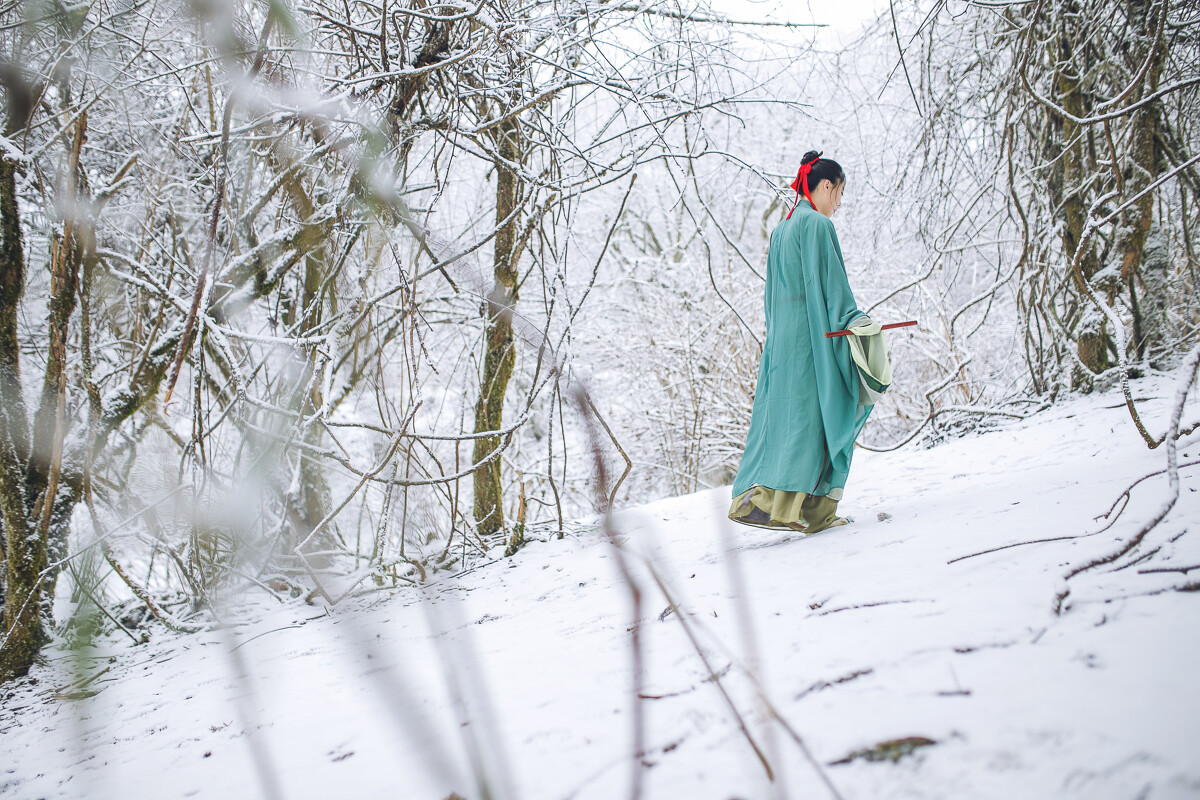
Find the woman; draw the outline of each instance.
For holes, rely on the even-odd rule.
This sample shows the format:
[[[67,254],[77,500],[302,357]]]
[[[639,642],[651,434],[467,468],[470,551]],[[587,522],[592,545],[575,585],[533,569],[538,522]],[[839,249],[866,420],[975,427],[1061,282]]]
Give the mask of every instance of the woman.
[[[767,333],[760,364],[757,387],[746,446],[733,487],[730,519],[767,528],[789,528],[810,534],[848,521],[835,513],[849,472],[854,442],[879,395],[865,387],[848,342],[857,336],[826,338],[824,333],[853,327],[856,334],[871,335],[876,358],[885,351],[878,326],[858,309],[849,286],[840,248],[831,218],[840,206],[846,178],[838,163],[811,150],[803,157],[794,188],[798,195],[792,211],[772,232],[769,249],[765,299]]]

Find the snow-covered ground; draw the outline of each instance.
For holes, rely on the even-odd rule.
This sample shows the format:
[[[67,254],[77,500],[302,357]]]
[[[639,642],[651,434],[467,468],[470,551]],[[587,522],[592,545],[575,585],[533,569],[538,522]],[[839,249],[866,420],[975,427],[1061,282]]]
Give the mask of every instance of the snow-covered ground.
[[[1116,392],[1066,402],[1033,417],[930,449],[858,454],[842,508],[856,523],[808,538],[733,526],[724,520],[728,488],[672,499],[616,514],[620,552],[589,525],[415,591],[348,599],[334,609],[243,598],[237,628],[182,636],[160,633],[144,646],[111,636],[87,654],[51,646],[30,680],[0,689],[0,796],[28,798],[448,798],[628,798],[636,768],[646,798],[1177,798],[1200,797],[1200,524],[1199,467],[1183,469],[1183,492],[1174,510],[1131,556],[1064,580],[1071,569],[1113,551],[1162,505],[1168,486],[1162,475],[1140,484],[1120,519],[1106,532],[1096,519],[1135,479],[1163,467],[1164,455],[1143,445]],[[640,701],[632,696],[631,596],[618,567],[619,556],[630,564],[639,587],[645,680]],[[1154,431],[1161,430],[1178,375],[1137,380],[1133,388]],[[644,714],[645,753],[632,757],[635,708]],[[1181,440],[1181,462],[1200,457],[1200,433]],[[647,562],[679,605],[673,613]],[[898,761],[851,757],[863,752],[898,755]],[[69,689],[106,668],[82,693]]]

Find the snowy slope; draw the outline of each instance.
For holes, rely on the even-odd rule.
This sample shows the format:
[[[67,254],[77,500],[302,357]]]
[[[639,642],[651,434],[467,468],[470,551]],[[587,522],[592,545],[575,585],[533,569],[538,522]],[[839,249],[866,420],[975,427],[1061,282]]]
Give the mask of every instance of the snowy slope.
[[[0,690],[0,796],[25,798],[336,797],[608,799],[630,797],[635,703],[645,715],[645,751],[638,769],[647,798],[1200,798],[1200,592],[1175,590],[1200,581],[1200,468],[1185,469],[1178,506],[1131,557],[1063,581],[1070,569],[1112,551],[1160,506],[1168,488],[1162,476],[1138,485],[1123,516],[1106,532],[1095,519],[1136,479],[1163,466],[1163,452],[1146,450],[1114,393],[1066,402],[1034,417],[930,449],[858,454],[843,509],[856,523],[808,538],[738,527],[724,521],[728,488],[672,499],[616,514],[621,552],[589,525],[415,592],[350,599],[335,609],[243,598],[237,612],[250,620],[228,630],[184,636],[161,634],[144,647],[112,638],[87,655],[52,647],[31,681]],[[630,564],[642,592],[643,700],[631,699],[631,596],[620,576],[618,555]],[[1152,427],[1160,430],[1177,375],[1134,383]],[[894,762],[845,758],[889,741],[914,737],[935,741]],[[86,697],[64,698],[54,693],[107,667]],[[1181,462],[1200,457],[1200,433],[1181,440]],[[769,721],[768,704],[807,745],[819,772],[784,726]],[[647,561],[680,606],[672,614]],[[715,682],[687,635],[691,631],[718,678]],[[965,557],[1006,544],[1069,537]],[[775,772],[770,782],[747,733]]]

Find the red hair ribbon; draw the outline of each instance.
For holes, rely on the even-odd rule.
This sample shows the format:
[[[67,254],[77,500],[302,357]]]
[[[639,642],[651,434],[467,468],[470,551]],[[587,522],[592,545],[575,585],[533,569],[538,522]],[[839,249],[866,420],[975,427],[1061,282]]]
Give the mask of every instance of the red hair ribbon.
[[[795,204],[787,217],[789,220],[797,205],[798,207],[801,191],[815,211],[816,209],[815,204],[811,198],[807,184],[807,180],[812,167],[821,158],[819,153],[818,157],[800,166],[796,179],[791,186],[797,193]]]

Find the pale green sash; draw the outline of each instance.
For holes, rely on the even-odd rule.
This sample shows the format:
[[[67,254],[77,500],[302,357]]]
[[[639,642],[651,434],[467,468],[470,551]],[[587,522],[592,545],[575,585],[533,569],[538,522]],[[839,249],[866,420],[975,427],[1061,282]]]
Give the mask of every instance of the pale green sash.
[[[853,334],[847,337],[852,358],[857,368],[860,385],[858,405],[873,405],[879,400],[890,385],[892,378],[885,334],[883,333],[880,325],[864,315],[855,320],[849,327]]]

